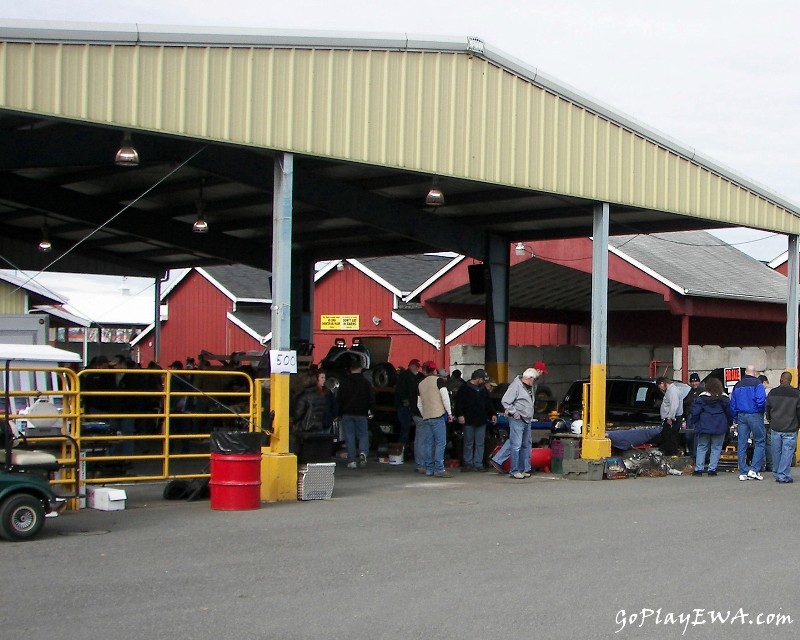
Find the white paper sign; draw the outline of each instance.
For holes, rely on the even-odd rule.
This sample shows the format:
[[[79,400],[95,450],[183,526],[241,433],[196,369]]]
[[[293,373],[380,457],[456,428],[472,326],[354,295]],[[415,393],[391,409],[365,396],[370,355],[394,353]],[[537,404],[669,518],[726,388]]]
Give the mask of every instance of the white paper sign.
[[[270,350],[271,373],[297,373],[297,356],[296,351],[292,351]]]

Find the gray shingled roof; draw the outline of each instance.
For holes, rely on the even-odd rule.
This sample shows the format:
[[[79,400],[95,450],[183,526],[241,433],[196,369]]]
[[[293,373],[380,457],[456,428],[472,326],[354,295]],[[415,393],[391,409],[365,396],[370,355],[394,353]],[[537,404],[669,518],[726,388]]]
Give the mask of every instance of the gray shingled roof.
[[[232,315],[238,320],[260,335],[262,338],[271,332],[271,311],[269,305],[263,304],[261,305],[240,305]]]
[[[412,255],[405,255],[357,259],[361,264],[402,292],[407,293],[413,291],[437,272],[452,261],[453,257],[448,257],[433,255],[416,254]]]
[[[222,265],[224,266],[202,267],[205,271],[238,299],[258,299],[271,300],[270,272],[243,265]]]
[[[421,309],[404,309],[395,311],[395,313],[431,336],[438,339],[439,337],[439,319],[428,316],[425,310]],[[446,333],[448,335],[463,325],[466,321],[462,319],[447,319],[445,323]]]
[[[685,231],[645,235],[616,236],[609,239],[609,244],[623,253],[679,287],[684,295],[714,298],[727,298],[760,302],[785,303],[787,294],[787,279],[761,262],[719,239],[704,231]]]

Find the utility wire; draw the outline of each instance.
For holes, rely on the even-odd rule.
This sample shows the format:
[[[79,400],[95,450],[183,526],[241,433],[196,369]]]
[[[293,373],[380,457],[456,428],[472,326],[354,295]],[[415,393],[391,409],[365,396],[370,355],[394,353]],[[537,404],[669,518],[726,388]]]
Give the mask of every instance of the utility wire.
[[[47,271],[79,246],[112,222],[130,208],[187,164],[197,156],[204,151],[206,147],[202,147],[166,174],[120,210],[81,239],[35,274],[29,277],[30,278],[6,295],[11,295],[35,279],[40,274]],[[12,264],[9,260],[3,258],[8,264]]]

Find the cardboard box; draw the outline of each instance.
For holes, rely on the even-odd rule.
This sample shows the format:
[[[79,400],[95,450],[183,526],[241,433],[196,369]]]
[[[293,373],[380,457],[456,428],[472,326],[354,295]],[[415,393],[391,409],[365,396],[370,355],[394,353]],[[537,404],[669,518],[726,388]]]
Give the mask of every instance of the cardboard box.
[[[87,489],[87,506],[93,509],[107,511],[125,510],[127,496],[126,491],[122,489],[89,486]]]

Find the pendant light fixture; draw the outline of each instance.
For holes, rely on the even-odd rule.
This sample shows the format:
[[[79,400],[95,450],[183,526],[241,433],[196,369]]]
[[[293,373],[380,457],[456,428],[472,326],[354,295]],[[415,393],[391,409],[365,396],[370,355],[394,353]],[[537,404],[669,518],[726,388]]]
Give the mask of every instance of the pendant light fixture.
[[[45,253],[52,251],[52,245],[49,239],[49,232],[47,220],[47,216],[45,213],[42,229],[42,236],[40,241],[37,246],[38,251]]]
[[[426,206],[435,207],[443,206],[445,203],[445,198],[442,191],[438,186],[438,177],[435,176],[432,181],[432,186],[427,195],[425,201]]]
[[[117,166],[128,167],[134,167],[139,165],[139,154],[133,145],[130,132],[125,132],[121,145],[115,156],[115,163]]]
[[[209,224],[205,221],[204,216],[205,203],[203,197],[203,191],[205,182],[205,178],[202,178],[200,184],[199,198],[196,203],[197,218],[193,224],[192,229],[194,233],[207,233],[209,229]]]

